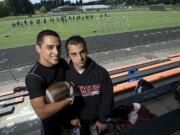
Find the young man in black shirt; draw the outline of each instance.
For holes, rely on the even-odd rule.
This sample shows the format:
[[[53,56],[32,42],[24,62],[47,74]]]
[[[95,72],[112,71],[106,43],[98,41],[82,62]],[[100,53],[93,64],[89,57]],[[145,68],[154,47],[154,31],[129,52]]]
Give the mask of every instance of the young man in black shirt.
[[[110,115],[113,104],[113,86],[111,80],[107,71],[102,67],[95,63],[92,59],[87,56],[88,53],[85,40],[82,37],[78,36],[71,36],[66,42],[66,48],[68,55],[70,59],[69,71],[67,71],[66,76],[66,80],[72,82],[74,82],[77,87],[75,94],[76,95],[73,107],[74,107],[74,109],[73,113],[77,112],[76,113],[76,114],[71,122],[72,125],[75,126],[80,127],[80,134],[83,135],[87,135],[94,134],[92,128],[98,129],[97,130],[96,134],[105,134],[106,128],[107,130],[107,125],[106,121]]]
[[[45,101],[46,90],[52,83],[60,81],[64,81],[65,77],[65,73],[68,68],[68,66],[65,60],[59,57],[60,56],[61,46],[61,40],[59,36],[55,31],[49,30],[44,30],[39,33],[37,37],[36,50],[39,55],[39,59],[29,72],[25,79],[26,86],[29,92],[30,100],[32,106],[35,112],[42,121],[44,135],[61,135],[63,132],[64,121],[66,121],[66,117],[65,114],[69,115],[68,114],[65,109],[70,103],[71,105],[72,100],[68,99],[63,100],[59,102],[48,104]]]

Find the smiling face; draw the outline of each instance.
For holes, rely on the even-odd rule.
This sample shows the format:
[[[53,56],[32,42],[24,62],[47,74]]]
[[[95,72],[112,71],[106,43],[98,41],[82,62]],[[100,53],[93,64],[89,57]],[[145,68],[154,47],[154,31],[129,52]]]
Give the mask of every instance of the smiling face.
[[[44,36],[42,41],[41,45],[36,45],[36,50],[39,54],[40,57],[39,62],[43,65],[47,67],[51,67],[57,64],[58,64],[60,55],[61,48],[61,44],[59,38],[55,36],[47,35],[48,36]]]
[[[73,44],[69,44],[67,47],[67,51],[70,58],[76,70],[79,71],[85,69],[86,64],[87,60],[87,49],[84,47],[86,46],[81,43],[80,43],[75,45]]]

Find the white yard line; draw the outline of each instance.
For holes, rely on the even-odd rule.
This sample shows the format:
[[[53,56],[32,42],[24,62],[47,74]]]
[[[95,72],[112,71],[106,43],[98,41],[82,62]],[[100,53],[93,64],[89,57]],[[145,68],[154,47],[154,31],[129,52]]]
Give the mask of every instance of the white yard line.
[[[12,29],[10,32],[9,32],[5,34],[1,34],[0,36],[8,35],[12,34],[16,29],[17,31],[17,28]]]

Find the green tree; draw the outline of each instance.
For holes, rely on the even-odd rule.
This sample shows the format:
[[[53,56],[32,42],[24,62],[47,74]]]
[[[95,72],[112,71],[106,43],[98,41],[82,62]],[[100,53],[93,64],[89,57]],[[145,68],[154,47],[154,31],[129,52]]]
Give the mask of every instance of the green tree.
[[[111,5],[115,5],[116,4],[116,0],[104,0],[104,4]]]
[[[55,8],[59,6],[64,6],[64,0],[41,0],[41,6],[45,6],[47,11],[53,8]]]
[[[72,5],[70,0],[68,0],[64,2],[64,5],[68,5],[68,6]]]
[[[32,3],[28,0],[9,0],[10,5],[13,13],[15,15],[17,15],[24,14],[22,15],[27,14],[34,14],[34,11]]]
[[[25,14],[34,14],[34,11],[32,3],[28,0],[24,0],[25,9],[24,10]]]
[[[11,12],[10,7],[8,1],[0,1],[0,6],[1,12],[0,13],[0,17],[2,17],[10,15]]]

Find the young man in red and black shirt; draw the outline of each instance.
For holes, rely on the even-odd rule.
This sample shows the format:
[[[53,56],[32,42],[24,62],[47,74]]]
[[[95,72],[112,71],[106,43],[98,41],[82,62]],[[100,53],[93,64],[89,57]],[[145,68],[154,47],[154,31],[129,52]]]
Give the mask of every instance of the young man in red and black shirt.
[[[75,126],[80,127],[80,134],[83,135],[88,135],[92,134],[92,127],[97,129],[98,134],[104,134],[107,129],[107,125],[106,121],[109,117],[113,106],[113,86],[109,75],[107,71],[102,67],[97,64],[97,63],[87,56],[88,53],[85,40],[80,36],[71,36],[66,42],[66,48],[68,55],[70,59],[69,67],[69,71],[67,71],[66,78],[67,81],[74,82],[77,87],[75,94],[76,95],[73,107],[74,111],[72,112],[76,113],[73,120],[72,119],[71,124]]]

